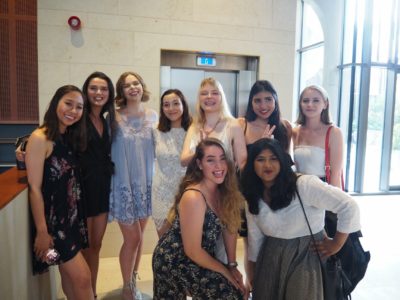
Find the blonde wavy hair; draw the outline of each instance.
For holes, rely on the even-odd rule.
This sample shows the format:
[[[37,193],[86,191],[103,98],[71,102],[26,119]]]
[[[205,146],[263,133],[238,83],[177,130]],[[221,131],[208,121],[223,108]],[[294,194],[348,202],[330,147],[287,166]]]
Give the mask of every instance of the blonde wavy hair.
[[[218,81],[214,78],[210,77],[202,80],[198,92],[197,99],[195,107],[196,113],[194,117],[194,124],[198,127],[202,127],[204,124],[206,120],[205,113],[200,104],[200,96],[201,90],[204,86],[209,85],[210,85],[218,90],[218,91],[221,96],[220,119],[228,119],[233,118],[228,105],[225,93],[224,92],[222,86],[219,81]]]
[[[178,213],[178,206],[183,194],[188,187],[200,183],[204,177],[203,172],[199,167],[197,160],[202,160],[204,156],[206,147],[216,146],[222,149],[227,161],[228,169],[225,179],[218,187],[221,197],[219,200],[220,208],[221,208],[219,218],[222,224],[226,226],[229,231],[233,233],[239,229],[241,223],[240,210],[243,206],[245,200],[238,188],[237,178],[233,161],[226,156],[226,151],[222,143],[218,139],[212,138],[208,138],[203,140],[197,145],[194,157],[188,165],[186,174],[181,181],[177,195],[176,195],[174,204],[169,213],[168,217],[168,221],[171,225]]]

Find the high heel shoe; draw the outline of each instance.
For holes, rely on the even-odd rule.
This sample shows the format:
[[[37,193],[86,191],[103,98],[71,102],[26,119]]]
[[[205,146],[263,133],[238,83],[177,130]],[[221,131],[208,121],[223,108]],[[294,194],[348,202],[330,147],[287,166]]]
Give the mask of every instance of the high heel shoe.
[[[137,282],[137,278],[141,279],[140,278],[138,274],[138,272],[134,271],[133,270],[131,282],[133,287],[134,287],[134,294],[135,300],[142,300],[142,294],[137,287],[136,280]]]

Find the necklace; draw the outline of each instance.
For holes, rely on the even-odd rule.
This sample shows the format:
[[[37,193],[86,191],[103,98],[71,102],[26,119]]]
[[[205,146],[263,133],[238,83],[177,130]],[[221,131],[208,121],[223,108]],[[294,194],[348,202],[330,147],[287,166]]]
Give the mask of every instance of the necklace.
[[[221,119],[222,118],[219,118],[213,127],[209,130],[205,130],[204,127],[205,124],[203,124],[202,132],[204,133],[206,139],[207,138],[208,138],[210,134],[214,131],[219,123],[220,123]]]

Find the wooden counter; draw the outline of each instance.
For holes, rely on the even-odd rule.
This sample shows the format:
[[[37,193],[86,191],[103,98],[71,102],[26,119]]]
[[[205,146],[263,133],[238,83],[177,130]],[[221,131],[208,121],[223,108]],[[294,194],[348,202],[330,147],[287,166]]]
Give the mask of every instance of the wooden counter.
[[[0,174],[0,209],[4,208],[4,207],[23,191],[27,186],[27,176],[25,170],[18,170],[14,167]]]

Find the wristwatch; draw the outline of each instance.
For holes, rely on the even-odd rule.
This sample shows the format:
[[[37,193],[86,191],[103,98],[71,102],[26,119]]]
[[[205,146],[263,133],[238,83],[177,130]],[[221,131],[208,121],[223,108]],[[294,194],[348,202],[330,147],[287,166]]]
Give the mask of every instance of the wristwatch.
[[[230,268],[236,268],[238,265],[237,261],[233,261],[235,262],[228,262],[227,266]]]

